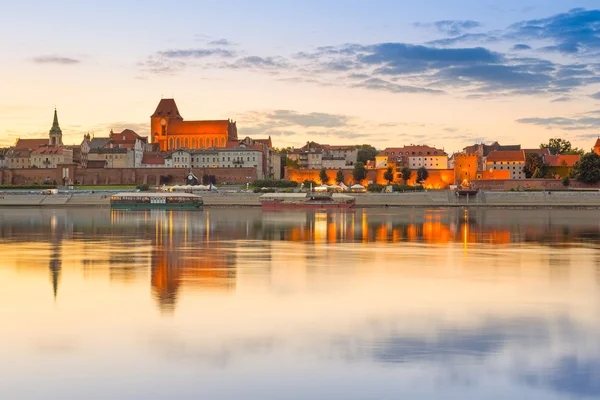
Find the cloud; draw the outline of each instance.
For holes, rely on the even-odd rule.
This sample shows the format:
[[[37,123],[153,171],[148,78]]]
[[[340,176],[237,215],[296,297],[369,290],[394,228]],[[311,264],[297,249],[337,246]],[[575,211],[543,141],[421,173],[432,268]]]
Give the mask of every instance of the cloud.
[[[33,62],[40,64],[56,64],[67,65],[80,64],[81,60],[69,57],[54,55],[46,55],[44,56],[40,56],[33,58]]]
[[[344,126],[348,124],[350,118],[347,115],[320,113],[316,112],[305,114],[299,113],[295,111],[285,110],[276,110],[271,113],[266,115],[265,117],[270,120],[283,122],[287,125],[293,125],[305,127],[324,127],[328,128]]]
[[[500,41],[497,37],[484,33],[469,33],[454,37],[435,40],[427,42],[428,45],[435,46],[439,46],[443,47],[456,45],[460,43],[470,42],[481,43],[490,43]]]
[[[511,50],[514,51],[520,51],[531,50],[532,48],[531,46],[524,44],[516,44],[512,46]]]
[[[567,102],[572,100],[572,98],[565,96],[551,100],[553,101],[550,101],[554,103],[557,102]]]
[[[358,88],[362,88],[374,90],[386,91],[394,93],[415,93],[438,94],[443,94],[444,91],[435,89],[431,89],[413,86],[409,86],[401,85],[386,81],[382,79],[376,78],[371,78],[362,82],[352,85],[352,87]]]
[[[431,23],[417,23],[413,24],[415,27],[428,28],[434,27],[438,32],[450,36],[457,36],[468,30],[480,27],[481,25],[479,22],[471,20],[441,20]]]
[[[223,46],[233,46],[236,44],[224,38],[222,38],[220,39],[210,41],[207,43],[208,45]]]
[[[243,57],[227,65],[227,67],[237,69],[260,69],[269,70],[282,69],[289,68],[289,65],[284,58],[280,57],[269,57],[247,56],[248,57]]]
[[[197,49],[176,49],[158,52],[159,55],[164,57],[171,58],[202,58],[214,56],[223,57],[233,57],[235,54],[235,52],[229,50],[216,48],[217,49],[204,49],[201,48]]]
[[[600,50],[600,10],[588,10],[581,8],[576,8],[565,13],[561,13],[547,18],[522,21],[510,26],[506,35],[507,38],[521,40],[525,39],[534,40],[547,40],[554,44],[543,49],[549,51],[554,51],[568,54],[581,53],[592,53]]]
[[[517,123],[543,126],[549,129],[554,129],[556,128],[566,130],[596,130],[600,129],[600,116],[596,117],[596,112],[579,114],[568,117],[539,117],[523,118],[516,120]]]
[[[597,93],[596,93],[590,96],[594,99],[599,100],[600,100],[600,92],[599,92]]]

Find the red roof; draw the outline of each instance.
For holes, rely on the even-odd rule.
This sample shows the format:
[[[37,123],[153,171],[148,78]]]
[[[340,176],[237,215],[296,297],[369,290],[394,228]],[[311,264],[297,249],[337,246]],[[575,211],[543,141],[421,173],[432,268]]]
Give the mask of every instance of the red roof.
[[[165,165],[165,158],[159,157],[152,157],[144,156],[142,159],[142,164]]]
[[[49,139],[18,139],[14,147],[17,148],[22,148],[35,149],[39,147],[48,145],[49,143]]]
[[[395,155],[414,156],[437,155],[446,155],[445,151],[440,149],[425,145],[411,145],[401,147],[387,148],[382,151],[377,155],[382,156],[390,156]]]
[[[540,149],[524,149],[522,150],[526,153],[525,154],[533,153],[538,154],[543,156],[548,155],[550,155],[550,152],[548,148],[544,148]]]
[[[176,104],[174,99],[161,99],[155,111],[150,117],[163,117],[182,118],[179,112]]]
[[[598,138],[594,146],[595,148],[600,147],[600,138]]]
[[[126,129],[119,133],[111,132],[109,137],[111,144],[116,145],[120,145],[124,148],[133,147],[136,140],[140,140],[146,142],[148,138],[139,136],[134,130]]]
[[[551,167],[573,167],[576,162],[580,160],[580,155],[546,155],[544,158],[544,163]]]
[[[343,145],[324,145],[326,146],[331,150],[352,150],[356,149],[356,146],[348,145],[347,146]]]
[[[518,162],[525,162],[525,154],[523,150],[517,151],[492,151],[487,157],[486,162],[504,162],[508,161],[513,162],[513,161]]]
[[[229,120],[212,120],[194,121],[172,120],[169,123],[169,135],[176,135],[180,134],[184,135],[195,134],[228,134],[230,122]]]
[[[52,147],[48,146],[46,147],[40,147],[32,151],[31,155],[43,155],[64,154],[64,152],[65,148],[61,146],[57,147],[52,146]]]

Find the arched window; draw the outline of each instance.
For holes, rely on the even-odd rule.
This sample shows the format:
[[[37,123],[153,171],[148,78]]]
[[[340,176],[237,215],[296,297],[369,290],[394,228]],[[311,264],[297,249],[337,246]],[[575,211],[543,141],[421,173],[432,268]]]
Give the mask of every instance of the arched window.
[[[221,147],[225,147],[225,138],[221,138]]]
[[[184,146],[185,148],[189,148],[189,143],[188,138],[185,138],[184,142],[185,142]]]
[[[177,149],[181,148],[181,142],[180,138],[177,138],[176,141],[176,147]]]
[[[173,149],[174,145],[174,141],[173,138],[170,138],[169,141],[169,146],[168,150],[169,150]]]
[[[191,148],[194,149],[196,148],[196,140],[197,139],[193,138],[191,140]]]

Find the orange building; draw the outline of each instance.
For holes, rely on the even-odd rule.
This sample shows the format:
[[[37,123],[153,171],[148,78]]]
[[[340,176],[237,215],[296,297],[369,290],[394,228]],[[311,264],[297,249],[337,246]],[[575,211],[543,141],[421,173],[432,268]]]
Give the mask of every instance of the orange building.
[[[594,152],[600,156],[600,137],[599,137],[596,142],[594,146]]]
[[[175,150],[183,148],[189,149],[225,148],[228,140],[237,140],[237,127],[235,121],[229,120],[185,121],[179,112],[174,99],[161,99],[155,111],[151,117],[151,139],[153,144],[158,144],[160,151]]]

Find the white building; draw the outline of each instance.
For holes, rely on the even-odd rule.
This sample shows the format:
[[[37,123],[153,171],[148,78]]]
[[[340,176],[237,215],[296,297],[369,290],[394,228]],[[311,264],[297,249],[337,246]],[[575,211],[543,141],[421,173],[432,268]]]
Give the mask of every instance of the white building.
[[[516,151],[492,151],[484,160],[486,171],[503,170],[510,170],[510,179],[525,179],[526,175],[523,171],[525,164],[525,154],[523,150]]]

